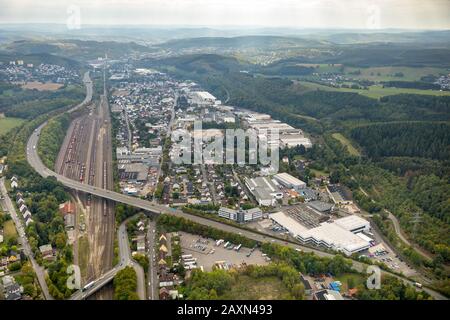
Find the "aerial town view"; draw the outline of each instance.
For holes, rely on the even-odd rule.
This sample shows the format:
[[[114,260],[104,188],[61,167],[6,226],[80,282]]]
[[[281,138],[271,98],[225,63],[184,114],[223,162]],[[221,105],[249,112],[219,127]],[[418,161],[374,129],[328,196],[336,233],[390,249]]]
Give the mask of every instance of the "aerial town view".
[[[0,288],[0,306],[14,300],[153,300],[172,300],[182,306],[178,314],[208,317],[219,311],[196,306],[192,300],[261,301],[255,305],[223,305],[225,314],[274,315],[271,303],[280,300],[303,300],[313,305],[320,300],[449,300],[450,289],[450,2],[437,0],[349,1],[314,0],[222,1],[185,0],[166,6],[163,1],[46,1],[45,7],[29,0],[0,1]]]

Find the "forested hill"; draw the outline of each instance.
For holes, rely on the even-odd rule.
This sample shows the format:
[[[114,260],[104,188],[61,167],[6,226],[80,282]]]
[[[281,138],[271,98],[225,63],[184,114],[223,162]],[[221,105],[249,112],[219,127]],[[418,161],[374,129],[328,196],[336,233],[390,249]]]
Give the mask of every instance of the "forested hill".
[[[304,39],[295,37],[269,36],[240,36],[238,37],[203,37],[183,39],[172,40],[162,44],[159,47],[171,50],[209,48],[220,49],[220,48],[229,50],[230,49],[254,48],[263,49],[274,49],[304,47],[320,47],[330,44],[325,41],[320,41],[308,39]]]
[[[357,141],[365,150],[368,155],[373,158],[397,156],[418,157],[440,160],[446,160],[450,159],[450,125],[441,123],[393,123],[391,124],[377,124],[361,127],[354,128],[351,132],[351,137]]]

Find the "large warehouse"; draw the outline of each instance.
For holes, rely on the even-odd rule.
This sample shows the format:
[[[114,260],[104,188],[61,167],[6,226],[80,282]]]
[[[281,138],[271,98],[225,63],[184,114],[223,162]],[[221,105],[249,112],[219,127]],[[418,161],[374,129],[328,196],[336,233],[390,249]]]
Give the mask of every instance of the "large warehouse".
[[[370,225],[368,221],[356,216],[351,216],[335,220],[334,222],[323,222],[317,227],[309,229],[293,218],[283,212],[278,212],[268,215],[272,220],[290,232],[290,234],[303,243],[321,246],[342,252],[348,256],[353,254],[370,248],[370,243],[355,234],[357,232],[370,229]],[[357,231],[355,233],[351,230]]]
[[[297,191],[306,188],[306,183],[302,181],[287,173],[281,173],[274,175],[274,179],[284,186],[288,188],[293,189]]]
[[[250,179],[246,177],[245,179],[245,183],[247,187],[253,195],[257,201],[260,206],[273,206],[276,202],[277,199],[283,199],[283,194],[279,187],[274,181],[269,178],[265,177],[258,177]]]

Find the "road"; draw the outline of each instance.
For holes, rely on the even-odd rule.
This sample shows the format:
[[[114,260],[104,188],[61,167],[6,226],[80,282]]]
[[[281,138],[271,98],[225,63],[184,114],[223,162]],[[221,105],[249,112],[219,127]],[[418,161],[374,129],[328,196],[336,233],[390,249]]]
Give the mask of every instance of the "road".
[[[415,249],[415,251],[421,255],[426,259],[431,260],[435,259],[432,255],[416,245],[412,243],[407,239],[402,231],[400,224],[397,218],[393,213],[388,210],[384,208],[383,210],[388,214],[388,217],[391,221],[393,225],[396,234],[406,245],[410,246]],[[365,196],[369,197],[372,203],[376,203],[375,199],[370,198],[369,194],[361,187],[360,186],[360,190]],[[352,176],[351,178],[354,180],[357,180]]]
[[[167,214],[188,219],[194,222],[229,232],[240,234],[248,238],[261,242],[265,242],[270,241],[282,245],[286,245],[305,252],[312,252],[321,257],[332,257],[335,255],[293,243],[289,243],[269,235],[263,235],[255,231],[246,230],[201,217],[185,213],[181,211],[169,207],[145,200],[129,196],[108,190],[81,183],[58,174],[46,167],[42,162],[38,155],[36,148],[42,128],[46,125],[46,121],[34,131],[27,142],[27,160],[31,167],[43,177],[53,176],[61,183],[69,188],[125,204],[158,214]],[[436,299],[447,300],[447,298],[435,291],[424,287],[423,290],[428,293]],[[353,266],[357,271],[364,272],[368,266],[353,260]],[[404,282],[413,285],[413,282],[388,271],[382,271],[383,274],[387,274],[399,278]]]
[[[154,221],[150,221],[147,232],[147,237],[148,257],[149,261],[148,278],[148,282],[147,291],[149,300],[157,300],[159,296],[158,287],[156,262],[155,238],[156,223]],[[155,261],[154,259],[155,256]]]
[[[127,220],[121,224],[118,230],[117,237],[118,237],[119,249],[120,260],[119,265],[132,266],[136,272],[137,278],[137,292],[140,300],[146,300],[145,273],[141,265],[132,258],[132,254],[130,248],[127,231],[126,228],[126,224],[128,220]]]
[[[86,105],[91,102],[93,94],[93,85],[92,81],[90,77],[90,72],[88,71],[84,74],[83,78],[83,82],[85,86],[86,90],[86,96],[84,100],[79,104],[73,107],[72,109],[68,110],[69,113],[73,112],[82,107]]]
[[[156,178],[155,187],[152,198],[153,198],[152,202],[156,203],[156,199],[155,195],[156,191],[162,171],[162,168],[164,160],[164,156],[165,148],[167,147],[165,143],[166,139],[164,139],[164,143],[162,151],[161,159]],[[171,135],[173,123],[175,119],[175,109],[178,99],[176,94],[174,105],[171,111],[171,117],[168,126],[166,137],[171,138]]]
[[[7,192],[5,185],[5,179],[4,177],[0,179],[0,192],[5,199],[0,201],[3,210],[9,212],[12,219],[16,227],[19,237],[19,242],[22,246],[23,251],[31,263],[33,268],[35,272],[43,294],[46,300],[53,300],[53,297],[49,293],[48,287],[46,281],[46,276],[45,269],[38,264],[34,258],[32,251],[27,238],[25,232],[24,226],[18,216],[15,208]]]
[[[135,207],[158,214],[168,214],[187,219],[197,223],[230,232],[240,234],[248,238],[261,242],[265,242],[270,241],[281,245],[285,245],[307,252],[311,252],[322,257],[333,257],[334,255],[297,244],[289,243],[269,235],[263,235],[255,231],[245,230],[222,223],[186,213],[178,210],[141,199],[84,184],[64,177],[55,173],[44,166],[36,151],[33,147],[38,143],[38,135],[44,124],[39,127],[31,136],[27,145],[27,159],[29,163],[41,176],[46,177],[53,176],[61,183],[69,188],[91,194]],[[436,299],[443,300],[448,300],[444,296],[437,292],[427,288],[423,289]],[[368,266],[359,262],[353,261],[353,266],[357,271],[364,272]],[[382,271],[382,273],[391,275],[400,279],[406,283],[413,285],[413,282],[388,271]]]
[[[4,177],[0,181],[0,188],[1,192],[4,196],[4,200],[0,201],[4,210],[9,212],[15,224],[19,236],[19,240],[22,246],[24,252],[30,261],[35,272],[43,294],[46,300],[53,300],[53,297],[49,293],[48,287],[46,281],[45,282],[46,274],[45,269],[38,264],[34,258],[32,251],[25,233],[24,227],[18,216],[14,206],[7,192],[4,182]],[[73,112],[86,105],[91,102],[93,93],[93,85],[90,76],[89,71],[86,71],[82,79],[86,89],[86,95],[84,100],[79,104],[68,110],[69,113]]]
[[[218,204],[214,182],[209,180],[208,177],[207,169],[205,164],[201,164],[200,166],[202,174],[203,182],[207,184],[214,204]]]
[[[145,292],[145,274],[143,269],[132,257],[127,234],[126,227],[127,219],[120,226],[117,232],[118,243],[119,247],[119,263],[113,268],[105,273],[95,280],[94,285],[85,290],[79,290],[71,296],[70,300],[84,300],[98,291],[104,286],[113,280],[115,276],[119,271],[128,266],[133,267],[136,272],[137,278],[137,292],[140,300],[145,300],[146,293]]]

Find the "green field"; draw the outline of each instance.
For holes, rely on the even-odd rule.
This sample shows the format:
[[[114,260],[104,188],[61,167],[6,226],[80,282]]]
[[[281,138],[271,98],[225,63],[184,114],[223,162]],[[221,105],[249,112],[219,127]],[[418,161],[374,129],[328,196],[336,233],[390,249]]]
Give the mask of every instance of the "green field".
[[[335,280],[340,281],[342,284],[341,288],[341,292],[345,292],[348,291],[348,283],[352,284],[353,288],[361,284],[365,283],[366,279],[367,278],[360,274],[351,273],[347,273],[335,278]]]
[[[441,74],[448,74],[450,71],[443,68],[429,67],[379,67],[361,68],[345,67],[344,72],[347,77],[350,77],[355,79],[377,81],[420,81],[421,77],[429,75],[433,75],[438,76]],[[358,70],[362,73],[358,75],[352,74],[349,74]],[[397,73],[403,73],[403,77],[394,76]]]
[[[22,124],[24,121],[23,119],[15,118],[0,118],[0,135],[6,134],[7,132],[16,127]]]
[[[3,228],[4,226],[4,235],[5,241],[12,238],[17,238],[17,234],[15,226],[13,221],[11,220],[9,220],[5,222]]]
[[[324,176],[325,177],[329,176],[329,173],[324,171],[321,171],[316,169],[310,168],[310,170],[316,177],[320,177]]]
[[[89,257],[89,245],[88,238],[85,236],[79,238],[78,245],[78,260],[80,268],[80,271],[82,276],[86,276],[87,274],[88,263]]]
[[[290,296],[289,292],[282,282],[282,281],[275,277],[269,277],[254,279],[248,276],[240,275],[235,283],[230,290],[220,297],[221,299],[234,300],[279,300],[288,298]]]
[[[450,96],[450,91],[424,90],[417,89],[399,88],[389,87],[383,88],[382,85],[376,85],[370,86],[367,90],[363,89],[340,88],[336,88],[314,83],[302,81],[301,83],[295,83],[292,89],[299,93],[305,93],[309,91],[319,90],[330,91],[352,92],[357,93],[372,98],[378,99],[384,96],[393,95],[404,93],[411,94],[433,95],[440,96]]]
[[[339,141],[342,145],[346,146],[347,149],[349,153],[353,156],[361,156],[360,152],[355,148],[349,140],[340,133],[333,133],[332,136],[335,139]]]

